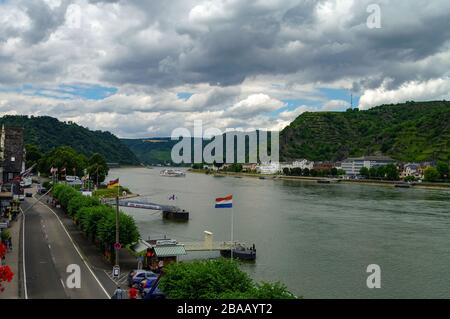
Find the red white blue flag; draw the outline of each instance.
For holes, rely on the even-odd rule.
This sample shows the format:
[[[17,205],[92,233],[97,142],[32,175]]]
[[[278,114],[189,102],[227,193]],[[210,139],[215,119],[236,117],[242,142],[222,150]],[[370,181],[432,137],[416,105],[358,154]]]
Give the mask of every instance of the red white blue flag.
[[[228,196],[221,198],[216,198],[215,204],[215,208],[232,208],[232,195],[228,195]]]

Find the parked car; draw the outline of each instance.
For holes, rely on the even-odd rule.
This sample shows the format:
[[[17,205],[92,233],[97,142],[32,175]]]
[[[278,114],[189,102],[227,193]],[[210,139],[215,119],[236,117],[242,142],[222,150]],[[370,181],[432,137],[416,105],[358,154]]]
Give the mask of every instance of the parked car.
[[[156,274],[150,271],[142,270],[137,270],[135,274],[132,278],[132,280],[131,285],[138,284],[139,284],[145,279],[156,280],[157,276]]]
[[[27,197],[32,197],[33,194],[29,192],[28,192],[24,195]]]
[[[38,187],[38,194],[43,195],[46,193],[47,193],[48,190],[44,187],[40,187],[42,186]]]

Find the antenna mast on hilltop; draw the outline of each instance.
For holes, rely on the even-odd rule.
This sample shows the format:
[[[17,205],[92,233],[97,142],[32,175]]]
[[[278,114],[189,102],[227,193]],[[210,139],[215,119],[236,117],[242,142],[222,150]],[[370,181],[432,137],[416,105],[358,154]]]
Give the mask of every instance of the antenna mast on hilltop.
[[[351,104],[351,109],[353,109],[353,95],[351,92],[351,102],[350,100]]]

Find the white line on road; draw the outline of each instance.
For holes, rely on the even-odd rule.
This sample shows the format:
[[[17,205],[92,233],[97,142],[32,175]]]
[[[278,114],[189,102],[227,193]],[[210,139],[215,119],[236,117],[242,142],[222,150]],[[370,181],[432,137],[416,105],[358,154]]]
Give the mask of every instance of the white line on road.
[[[72,244],[80,257],[98,284],[108,298],[108,299],[112,299],[111,298],[109,294],[103,286],[97,277],[94,273],[89,265],[78,249],[69,233],[68,232],[65,227],[58,215],[49,207],[43,203],[39,202],[42,205],[48,209],[55,215]],[[37,201],[36,197],[34,199]]]
[[[25,299],[28,299],[27,287],[26,280],[25,260],[25,214],[22,209],[21,207],[20,209],[22,213],[22,244],[23,252],[22,250],[23,256],[22,255],[23,271],[23,279],[24,291],[24,295]]]
[[[65,285],[63,280],[61,278],[60,280],[62,285],[65,290]]]

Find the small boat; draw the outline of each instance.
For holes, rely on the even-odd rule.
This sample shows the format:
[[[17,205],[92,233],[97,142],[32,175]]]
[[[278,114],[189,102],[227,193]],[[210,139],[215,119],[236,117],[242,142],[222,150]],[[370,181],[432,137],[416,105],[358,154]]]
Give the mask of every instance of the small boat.
[[[398,183],[394,185],[396,188],[411,188],[411,185],[407,183]]]
[[[265,180],[267,178],[262,176],[258,178],[261,180]]]
[[[180,210],[176,209],[178,210],[164,210],[163,213],[163,218],[165,219],[179,221],[188,221],[189,219],[189,212],[188,212],[184,210]]]
[[[185,172],[178,170],[169,169],[165,169],[160,172],[160,176],[171,177],[184,177],[186,176]]]
[[[338,183],[341,181],[338,179],[321,179],[316,181],[318,182],[316,183],[323,184],[327,184]]]
[[[254,243],[252,247],[245,247],[239,244],[234,248],[232,249],[233,253],[233,258],[240,259],[240,260],[253,261],[256,259],[256,249]],[[222,256],[227,258],[231,257],[231,250],[222,250],[221,253]]]
[[[214,173],[213,177],[220,178],[226,177],[224,176],[226,175],[215,174]]]

